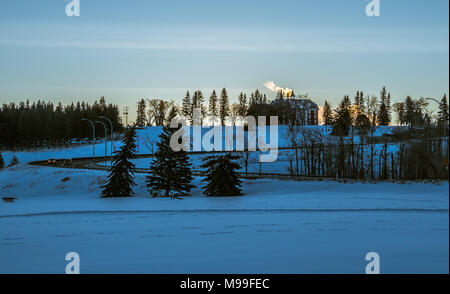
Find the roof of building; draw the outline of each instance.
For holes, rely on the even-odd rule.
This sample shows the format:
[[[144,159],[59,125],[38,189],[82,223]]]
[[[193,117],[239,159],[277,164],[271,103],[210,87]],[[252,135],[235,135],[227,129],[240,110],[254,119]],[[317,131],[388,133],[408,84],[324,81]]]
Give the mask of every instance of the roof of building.
[[[299,99],[292,98],[288,99],[282,99],[286,102],[293,104],[295,104],[295,106],[310,109],[314,109],[318,110],[319,108],[317,104],[311,100],[309,99]],[[279,99],[274,99],[276,100],[272,101],[272,104],[277,103]]]

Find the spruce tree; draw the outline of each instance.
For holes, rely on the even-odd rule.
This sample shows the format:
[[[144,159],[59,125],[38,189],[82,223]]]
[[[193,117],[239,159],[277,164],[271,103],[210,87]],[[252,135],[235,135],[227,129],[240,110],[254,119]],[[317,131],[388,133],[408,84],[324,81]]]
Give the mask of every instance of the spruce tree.
[[[241,92],[238,99],[239,102],[238,113],[239,116],[246,117],[247,113],[247,100],[246,95],[245,95]]]
[[[240,188],[242,185],[239,174],[235,171],[241,168],[239,164],[236,161],[238,157],[229,153],[221,156],[211,156],[207,158],[205,163],[201,167],[207,170],[204,172],[205,178],[201,181],[208,183],[203,187],[205,196],[239,196],[243,194]]]
[[[342,136],[347,136],[349,132],[352,122],[350,110],[351,104],[349,97],[346,95],[337,108],[332,132],[333,135]]]
[[[152,197],[164,196],[173,198],[174,197],[183,196],[187,195],[194,186],[191,184],[193,177],[192,178],[191,164],[187,152],[182,149],[179,151],[175,151],[171,148],[170,141],[172,136],[177,130],[177,128],[170,128],[170,123],[163,127],[162,133],[159,135],[160,140],[157,144],[157,150],[150,166],[150,172],[146,179],[148,190]],[[172,118],[176,116],[176,114],[173,110],[168,116]]]
[[[144,99],[141,99],[138,103],[137,111],[137,115],[136,124],[138,127],[144,127],[146,124],[146,103]]]
[[[251,93],[250,98],[249,104],[249,108],[257,103],[255,97],[254,93]]]
[[[366,113],[365,104],[365,100],[363,91],[360,91],[359,103],[358,107],[361,113],[364,114]]]
[[[324,124],[327,126],[332,125],[333,123],[333,115],[332,111],[331,106],[326,100],[323,108],[323,112],[322,116]]]
[[[204,100],[204,98],[202,92],[199,90],[195,92],[192,98],[191,113],[192,113],[191,118],[193,119],[192,117],[194,109],[200,109],[203,118],[205,116],[205,112],[206,112],[204,104],[203,106]]]
[[[182,101],[181,114],[187,119],[191,119],[192,117],[192,105],[189,91],[188,90],[185,96]]]
[[[444,126],[448,125],[449,121],[449,108],[446,95],[444,95],[439,106],[438,118],[438,122],[440,126]]]
[[[381,126],[388,126],[390,121],[388,112],[387,105],[386,104],[382,102],[380,105],[379,111],[378,114],[378,124]]]
[[[222,125],[226,124],[225,123],[225,118],[230,115],[230,109],[228,96],[227,92],[225,88],[223,88],[221,93],[220,102],[220,117]]]
[[[214,89],[210,97],[209,102],[209,115],[212,116],[218,116],[219,113],[218,108],[218,100],[217,95],[215,90]]]
[[[2,155],[0,151],[0,168],[1,170],[4,166],[4,160]]]
[[[122,147],[115,153],[111,170],[106,183],[103,187],[101,198],[123,197],[129,197],[134,196],[133,187],[136,185],[133,178],[136,170],[135,164],[130,161],[136,157],[136,146],[135,141],[136,131],[134,127],[128,129],[122,141]]]
[[[390,109],[391,111],[390,102],[390,92],[388,95],[385,87],[384,86],[380,94],[380,104],[378,114],[378,124],[382,126],[387,126],[390,124],[391,120]]]

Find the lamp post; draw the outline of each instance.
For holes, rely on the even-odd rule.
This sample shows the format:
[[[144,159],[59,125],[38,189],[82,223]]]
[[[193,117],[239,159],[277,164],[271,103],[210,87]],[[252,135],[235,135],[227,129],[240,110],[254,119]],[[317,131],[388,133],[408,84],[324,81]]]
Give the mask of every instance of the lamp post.
[[[104,126],[105,136],[105,168],[107,164],[107,162],[106,164],[107,152],[107,131],[106,124],[104,122],[100,121],[95,121],[95,123],[99,123],[103,125]]]
[[[87,121],[91,124],[92,128],[92,130],[93,136],[92,134],[93,140],[93,161],[95,164],[95,127],[94,123],[90,120],[85,118],[80,119],[83,121]]]
[[[115,151],[114,139],[113,126],[112,121],[108,118],[104,116],[99,116],[99,118],[107,120],[109,122],[111,129],[111,156],[112,158],[113,154]]]

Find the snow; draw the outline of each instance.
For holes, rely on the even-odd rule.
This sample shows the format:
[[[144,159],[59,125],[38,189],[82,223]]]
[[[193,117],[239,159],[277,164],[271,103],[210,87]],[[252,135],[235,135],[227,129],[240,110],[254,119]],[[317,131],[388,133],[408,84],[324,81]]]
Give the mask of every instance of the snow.
[[[92,156],[93,150],[92,144],[76,144],[65,147],[33,149],[14,151],[3,151],[2,154],[7,165],[9,163],[14,155],[20,160],[18,161],[24,163],[32,161],[45,160],[50,158],[61,159],[67,158],[86,157]],[[157,143],[159,134],[161,133],[162,127],[147,127],[138,131],[139,137],[136,138],[136,142],[139,146],[139,154],[147,154],[151,152],[145,143],[149,141]],[[286,147],[291,146],[287,136],[288,130],[287,126],[281,125],[278,130],[278,147]],[[105,144],[101,137],[98,137],[95,146],[95,152],[96,156],[104,156],[105,152]],[[313,130],[328,136],[331,132],[331,127],[319,126],[305,126],[305,130]],[[392,133],[397,127],[387,126],[389,127],[377,126],[373,136],[380,136],[387,133]],[[110,141],[107,142],[107,154],[109,157],[111,150]],[[116,140],[115,145],[116,150],[121,146],[121,142]],[[225,142],[225,132],[222,132],[222,142]],[[205,134],[208,130],[208,128],[202,129],[202,134]],[[358,135],[354,139],[355,144],[359,142]],[[269,142],[269,128],[267,128],[267,139]],[[191,137],[193,132],[191,130]]]
[[[448,273],[449,259],[448,211],[449,205],[449,187],[447,182],[439,184],[423,183],[396,184],[390,183],[369,184],[323,181],[301,182],[270,179],[244,180],[243,190],[247,196],[226,198],[208,198],[201,194],[201,178],[195,177],[193,195],[182,200],[172,200],[165,198],[150,198],[145,186],[145,174],[136,174],[136,197],[128,199],[99,199],[102,184],[107,174],[105,171],[62,169],[21,165],[0,170],[0,197],[10,196],[19,198],[13,203],[0,202],[0,273],[64,273],[66,252],[75,251],[81,256],[81,273],[363,273],[366,265],[365,255],[374,250],[381,256],[381,273]]]

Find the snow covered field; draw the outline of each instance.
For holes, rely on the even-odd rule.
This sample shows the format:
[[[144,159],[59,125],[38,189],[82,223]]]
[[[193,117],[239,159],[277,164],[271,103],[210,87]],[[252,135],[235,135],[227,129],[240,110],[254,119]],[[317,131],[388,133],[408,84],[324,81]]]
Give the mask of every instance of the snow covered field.
[[[2,154],[7,165],[9,163],[14,155],[18,158],[20,162],[24,163],[32,161],[45,160],[52,158],[59,159],[92,156],[93,150],[91,143],[82,145],[70,146],[66,148],[59,147],[57,148],[48,148],[35,150],[9,151],[4,151]],[[136,143],[140,146],[139,154],[147,154],[152,152],[147,148],[146,143],[151,142],[155,143],[158,141],[158,137],[162,129],[161,127],[148,127],[138,131],[139,137],[136,138]],[[291,146],[287,134],[288,131],[286,126],[279,126],[278,135],[278,143],[279,147],[284,147]],[[95,145],[95,152],[96,156],[104,156],[105,152],[105,145],[102,137],[97,137],[97,142]],[[391,133],[396,127],[386,127],[378,126],[374,134],[376,136],[380,136],[385,133]],[[331,132],[331,128],[327,128],[323,126],[306,126],[305,129],[310,130],[315,130],[327,135]],[[111,149],[110,143],[108,140],[107,149],[107,154],[110,155]],[[115,144],[116,150],[121,146],[121,142],[116,140]],[[359,142],[359,138],[355,136],[355,142]],[[209,130],[207,129],[202,129],[203,134]],[[222,143],[225,141],[225,137],[223,133]],[[267,140],[269,140],[269,135],[267,135]]]
[[[247,196],[228,198],[209,198],[202,196],[200,178],[195,179],[193,195],[183,200],[157,199],[149,198],[144,181],[144,175],[137,175],[136,197],[131,199],[98,199],[106,171],[70,170],[22,165],[0,170],[0,196],[11,196],[19,198],[15,203],[0,202],[0,273],[64,273],[66,252],[77,251],[81,257],[81,273],[363,273],[366,265],[365,254],[375,250],[381,257],[381,273],[449,273],[449,234],[448,229],[449,187],[447,182],[441,185],[418,183],[404,185],[387,183],[373,184],[324,182],[303,182],[272,180],[244,180],[243,189]]]

